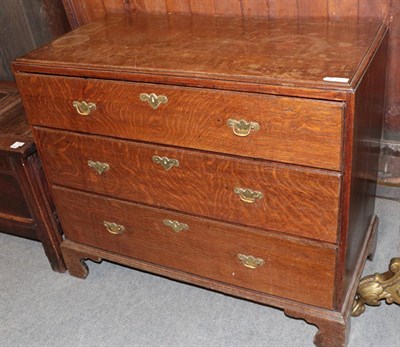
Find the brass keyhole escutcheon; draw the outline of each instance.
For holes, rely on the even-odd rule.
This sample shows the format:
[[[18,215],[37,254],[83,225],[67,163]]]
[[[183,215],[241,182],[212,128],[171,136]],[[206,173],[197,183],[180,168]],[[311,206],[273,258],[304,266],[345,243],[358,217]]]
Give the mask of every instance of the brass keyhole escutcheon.
[[[100,175],[104,173],[110,169],[110,167],[108,163],[104,163],[97,161],[88,160],[88,166],[98,173]]]
[[[251,131],[257,131],[261,128],[257,122],[247,122],[247,121],[243,119],[239,120],[232,119],[228,119],[227,124],[230,128],[231,127],[234,134],[240,137],[245,137],[249,135]]]
[[[234,189],[234,193],[238,195],[243,202],[250,203],[255,203],[257,199],[262,199],[264,194],[258,191],[254,191],[250,189],[237,187],[235,188]]]
[[[179,161],[176,159],[171,159],[167,157],[153,156],[152,158],[153,162],[160,165],[167,171],[169,170],[173,167],[179,167]]]
[[[174,232],[178,233],[184,230],[189,230],[189,226],[188,225],[184,223],[180,223],[180,222],[167,219],[164,219],[163,221],[164,225],[165,225],[171,228]]]
[[[252,269],[256,269],[256,268],[265,264],[265,261],[261,258],[257,258],[253,256],[249,255],[238,254],[237,256],[241,263],[246,267]]]
[[[141,93],[140,96],[139,95],[141,101],[146,102],[155,110],[156,109],[162,104],[166,104],[168,103],[168,99],[166,96],[162,95],[157,96],[157,95],[153,93],[149,94],[145,93]]]
[[[73,101],[73,106],[80,115],[88,116],[91,112],[92,111],[96,110],[96,104],[94,103],[88,103],[84,101],[78,102],[80,101]]]
[[[114,235],[118,235],[123,233],[125,231],[125,227],[122,225],[116,223],[105,221],[104,220],[103,224],[106,228],[108,232]]]

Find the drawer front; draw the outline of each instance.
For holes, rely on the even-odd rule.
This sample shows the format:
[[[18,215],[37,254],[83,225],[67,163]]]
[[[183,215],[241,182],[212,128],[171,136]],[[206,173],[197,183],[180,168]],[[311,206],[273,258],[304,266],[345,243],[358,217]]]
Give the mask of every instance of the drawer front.
[[[49,179],[52,183],[153,205],[160,206],[252,226],[270,229],[330,242],[336,242],[340,185],[340,175],[316,170],[307,170],[251,160],[246,160],[194,151],[174,149],[166,147],[51,130],[35,128],[34,133],[44,166]],[[102,163],[105,170],[101,175],[96,169],[101,170]],[[163,162],[167,157],[169,166],[163,166]]]
[[[256,94],[220,91],[147,84],[19,74],[17,79],[29,120],[31,124],[90,133],[145,141],[266,159],[270,160],[336,170],[340,170],[343,103]],[[73,106],[74,101],[93,103],[97,106],[86,116],[79,115]],[[162,98],[156,110],[145,100],[140,100],[141,93],[149,95],[165,96],[169,102]]]
[[[53,187],[54,194],[62,225],[68,239],[120,254],[231,284],[331,309],[333,300],[334,274],[336,254],[336,249],[321,246],[314,242],[301,242],[295,239],[263,234],[254,230],[162,210],[75,191],[60,187]],[[260,260],[253,262],[238,255],[251,256]],[[168,223],[174,221],[179,223],[175,231]]]

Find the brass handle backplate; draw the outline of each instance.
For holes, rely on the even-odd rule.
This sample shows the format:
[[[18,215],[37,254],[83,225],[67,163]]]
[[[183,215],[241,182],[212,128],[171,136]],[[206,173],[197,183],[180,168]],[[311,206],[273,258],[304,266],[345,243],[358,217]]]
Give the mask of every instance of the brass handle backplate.
[[[103,163],[96,161],[88,160],[88,166],[98,173],[100,175],[109,170],[110,168],[109,164],[107,163]]]
[[[247,203],[255,203],[257,199],[262,199],[264,194],[258,191],[254,191],[250,189],[237,187],[235,188],[234,189],[234,194],[235,192],[239,196],[241,200]]]
[[[105,221],[104,220],[103,224],[106,228],[109,233],[116,235],[122,234],[125,230],[125,227],[122,225],[111,222]]]
[[[175,159],[170,159],[166,157],[154,156],[152,158],[153,162],[160,165],[167,171],[171,169],[173,167],[179,167],[179,161]]]
[[[88,103],[84,101],[81,102],[77,101],[73,101],[73,105],[77,112],[81,115],[87,116],[88,115],[93,111],[96,110],[96,104],[92,103]]]
[[[256,268],[265,264],[265,261],[261,258],[255,258],[254,256],[248,255],[238,254],[237,256],[241,263],[246,267],[252,269],[256,269]]]
[[[189,230],[189,226],[187,224],[178,222],[179,221],[174,221],[166,219],[163,220],[164,225],[165,225],[173,229],[174,232],[178,233],[182,231],[183,230]]]
[[[157,95],[153,93],[149,94],[145,93],[141,93],[140,96],[140,100],[144,102],[147,102],[154,110],[158,108],[161,104],[166,104],[168,103],[168,99],[166,96],[162,95],[157,96]]]
[[[234,134],[241,137],[244,137],[249,135],[251,131],[257,131],[261,128],[257,122],[247,122],[247,121],[243,119],[239,120],[229,119],[227,121],[227,125],[232,128]]]

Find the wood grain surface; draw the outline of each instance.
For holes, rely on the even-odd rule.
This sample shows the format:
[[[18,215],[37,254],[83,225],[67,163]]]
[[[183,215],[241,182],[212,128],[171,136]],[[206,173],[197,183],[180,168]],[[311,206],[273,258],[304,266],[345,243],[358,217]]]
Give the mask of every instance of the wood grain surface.
[[[124,16],[108,17],[104,20],[84,26],[25,56],[16,60],[15,67],[18,71],[31,71],[36,65],[44,67],[56,74],[79,74],[89,70],[96,71],[122,72],[126,74],[147,74],[158,75],[160,84],[166,78],[172,76],[183,78],[200,78],[204,80],[228,80],[238,82],[255,82],[263,84],[292,85],[325,89],[351,88],[357,84],[359,78],[357,74],[362,60],[370,55],[369,48],[382,29],[383,23],[379,20],[373,19],[356,21],[352,20],[330,21],[321,19],[309,20],[278,20],[268,21],[252,18],[236,18],[176,15],[171,16],[139,15],[134,17]],[[348,79],[348,82],[333,82],[324,80],[325,76]]]
[[[336,251],[332,248],[321,246],[316,243],[308,243],[297,241],[293,238],[284,238],[230,225],[185,215],[106,198],[54,186],[53,190],[67,239],[96,247],[120,254],[231,284],[283,297],[326,308],[332,308],[333,288],[333,270],[335,266]],[[250,269],[243,266],[237,258],[238,254],[252,255],[264,259],[265,264],[255,269]],[[162,223],[164,219],[178,220],[188,225],[190,229],[177,233]],[[118,223],[125,226],[125,233],[118,235],[110,234],[103,225],[104,220]]]
[[[2,171],[9,174],[13,172],[11,165],[10,158],[12,156],[20,156],[24,157],[28,156],[36,151],[33,141],[31,130],[26,117],[20,96],[15,83],[13,82],[0,81],[0,171]],[[16,148],[9,147],[14,144],[16,141],[21,142],[23,145]]]
[[[342,128],[344,103],[243,93],[239,93],[138,83],[126,83],[88,79],[69,78],[22,74],[18,74],[18,81],[28,116],[31,124],[123,138],[140,140],[252,157],[329,169],[340,170],[341,160]],[[227,124],[228,119],[241,120],[258,123],[261,130],[252,132],[246,137],[238,137]],[[168,104],[162,104],[155,110],[146,102],[141,101],[139,97],[140,93],[163,95],[168,97]],[[72,105],[73,100],[92,102],[96,104],[96,109],[88,116],[80,116]]]
[[[14,135],[18,137],[26,137],[30,138],[32,137],[29,125],[22,105],[21,98],[15,83],[11,82],[0,81],[0,137]]]
[[[36,141],[48,178],[51,183],[174,209],[253,226],[270,229],[330,242],[336,242],[338,223],[340,184],[340,174],[331,172],[290,167],[253,160],[247,160],[200,152],[104,138],[35,128],[34,132]],[[244,202],[233,192],[236,186],[262,192],[265,197],[252,204]],[[161,165],[154,163],[152,159],[154,155],[179,160],[179,166],[166,171]],[[110,170],[100,175],[88,166],[88,160],[97,161],[109,164]]]
[[[389,48],[387,61],[388,67],[386,95],[385,128],[385,137],[394,140],[398,139],[400,128],[400,64],[398,64],[398,58],[400,54],[400,1],[396,0],[273,0],[231,0],[227,3],[236,11],[236,15],[246,17],[259,17],[265,20],[276,18],[326,18],[332,20],[348,18],[358,19],[372,17],[385,19],[390,22],[390,31]],[[108,14],[125,12],[132,13],[167,13],[165,0],[142,0],[144,6],[140,6],[140,1],[126,0],[125,3],[129,3],[130,7],[123,6],[123,2],[116,2],[117,6],[113,8],[113,12],[108,12],[106,8],[107,3],[114,0],[63,0],[64,6],[69,12],[69,18],[72,26],[76,27],[103,18]],[[215,15],[220,0],[190,0],[190,14]],[[187,12],[187,0],[177,1],[175,3],[175,11],[179,13],[185,6]],[[229,8],[224,12],[220,11],[219,15],[228,16],[232,13]],[[238,10],[237,4],[240,4],[241,14]]]

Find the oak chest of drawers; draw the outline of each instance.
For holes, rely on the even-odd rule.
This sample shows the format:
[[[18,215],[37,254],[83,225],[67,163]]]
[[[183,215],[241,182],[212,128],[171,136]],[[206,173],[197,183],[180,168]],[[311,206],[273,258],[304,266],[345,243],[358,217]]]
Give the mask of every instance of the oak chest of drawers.
[[[349,315],[357,283],[376,231],[377,219],[374,215],[374,194],[383,107],[387,29],[381,22],[265,20],[171,15],[158,16],[111,17],[85,26],[17,60],[14,65],[17,80],[66,237],[61,246],[70,275],[84,278],[88,274],[84,259],[99,261],[105,259],[283,309],[290,316],[303,318],[320,329],[314,343],[324,346],[346,345]]]

